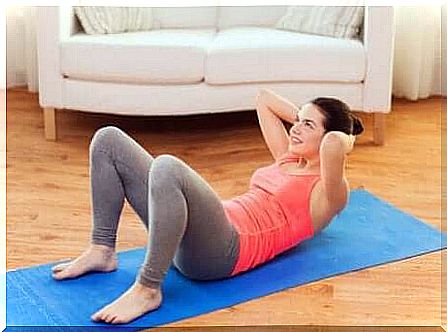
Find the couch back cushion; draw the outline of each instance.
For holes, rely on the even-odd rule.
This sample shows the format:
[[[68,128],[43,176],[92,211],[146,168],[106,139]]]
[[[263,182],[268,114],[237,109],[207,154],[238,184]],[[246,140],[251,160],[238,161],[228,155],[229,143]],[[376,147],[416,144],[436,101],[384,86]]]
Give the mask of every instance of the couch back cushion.
[[[174,28],[208,28],[216,26],[217,18],[217,7],[211,6],[207,6],[205,7],[153,7],[153,13],[154,27],[155,29]]]
[[[304,33],[324,35],[339,38],[359,38],[359,33],[363,24],[364,18],[364,6],[290,6],[287,10],[286,14],[275,24],[275,28]]]
[[[151,30],[153,27],[153,17],[152,8],[148,7],[128,7],[106,6],[75,6],[74,11],[80,22],[84,31],[88,34],[110,34],[146,30]]]
[[[278,21],[286,12],[288,6],[260,6],[222,6],[218,7],[218,19],[217,26],[219,30],[233,27],[242,26],[274,27],[274,26]]]

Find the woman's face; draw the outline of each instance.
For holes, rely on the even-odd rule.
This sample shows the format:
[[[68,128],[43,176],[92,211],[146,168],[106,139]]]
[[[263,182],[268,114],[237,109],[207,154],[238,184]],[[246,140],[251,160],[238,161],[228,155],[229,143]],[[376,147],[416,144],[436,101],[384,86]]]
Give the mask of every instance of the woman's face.
[[[325,130],[323,125],[324,117],[320,111],[312,103],[308,103],[301,107],[298,113],[298,117],[289,131],[289,152],[305,157],[314,157],[319,155],[319,150],[322,139],[325,133]]]

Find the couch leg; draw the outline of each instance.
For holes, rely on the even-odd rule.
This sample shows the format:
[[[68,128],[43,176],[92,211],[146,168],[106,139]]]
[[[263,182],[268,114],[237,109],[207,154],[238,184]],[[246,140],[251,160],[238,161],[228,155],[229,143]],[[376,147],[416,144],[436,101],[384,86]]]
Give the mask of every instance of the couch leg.
[[[384,145],[385,125],[385,113],[375,113],[373,114],[374,120],[374,128],[373,139],[375,144],[378,145]]]
[[[45,139],[49,141],[56,141],[57,139],[56,124],[56,109],[54,108],[45,108],[43,109],[44,113],[44,125]]]

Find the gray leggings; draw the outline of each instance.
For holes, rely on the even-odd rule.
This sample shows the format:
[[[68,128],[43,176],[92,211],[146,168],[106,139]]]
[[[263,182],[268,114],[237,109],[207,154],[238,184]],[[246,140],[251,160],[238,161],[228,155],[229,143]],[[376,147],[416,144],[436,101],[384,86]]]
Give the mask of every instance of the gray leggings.
[[[93,220],[92,243],[105,245],[114,248],[119,221],[125,197],[142,221],[148,232],[148,242],[145,260],[139,271],[137,279],[141,284],[156,288],[160,287],[167,272],[172,263],[183,274],[191,279],[202,280],[220,279],[230,276],[239,255],[239,241],[238,234],[226,216],[220,198],[205,180],[182,160],[170,155],[161,155],[154,158],[133,139],[119,128],[112,126],[107,126],[96,131],[90,145],[90,170]]]

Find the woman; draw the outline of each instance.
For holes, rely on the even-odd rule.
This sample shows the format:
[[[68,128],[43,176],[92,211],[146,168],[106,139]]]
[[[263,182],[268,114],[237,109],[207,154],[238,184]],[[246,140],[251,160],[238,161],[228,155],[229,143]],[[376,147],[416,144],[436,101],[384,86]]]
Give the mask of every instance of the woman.
[[[351,114],[347,105],[335,98],[317,98],[300,108],[267,89],[262,89],[257,98],[257,113],[262,133],[275,161],[272,165],[254,171],[248,192],[231,200],[222,200],[203,178],[181,160],[171,155],[161,155],[154,158],[129,136],[116,127],[103,127],[95,133],[90,146],[90,168],[93,216],[93,227],[90,247],[78,259],[53,267],[53,278],[59,280],[78,277],[90,271],[110,272],[117,268],[117,257],[115,252],[116,232],[125,197],[143,222],[148,232],[147,252],[136,281],[126,292],[113,302],[92,315],[92,320],[115,324],[128,322],[160,306],[162,301],[161,285],[171,264],[187,277],[198,280],[209,280],[231,277],[268,261],[280,253],[313,236],[329,224],[333,217],[345,207],[348,199],[349,187],[344,175],[345,155],[353,149],[354,136],[364,131],[361,122]],[[293,124],[288,134],[281,119]]]

